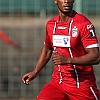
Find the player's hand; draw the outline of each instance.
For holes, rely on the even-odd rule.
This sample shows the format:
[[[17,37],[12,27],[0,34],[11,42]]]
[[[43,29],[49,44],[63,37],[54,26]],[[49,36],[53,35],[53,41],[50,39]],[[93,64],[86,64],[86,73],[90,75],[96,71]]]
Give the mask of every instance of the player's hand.
[[[68,58],[66,58],[66,57],[62,55],[57,52],[54,52],[53,57],[52,55],[52,59],[54,63],[54,64],[59,65],[63,65],[68,63]]]
[[[29,85],[31,80],[33,80],[36,76],[37,75],[33,72],[28,72],[30,73],[26,73],[22,78],[22,82],[26,84],[27,85]]]

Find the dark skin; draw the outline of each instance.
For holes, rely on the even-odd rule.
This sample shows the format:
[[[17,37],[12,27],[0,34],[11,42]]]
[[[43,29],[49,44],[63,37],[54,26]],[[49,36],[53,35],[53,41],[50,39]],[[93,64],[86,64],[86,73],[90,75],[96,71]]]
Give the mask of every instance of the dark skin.
[[[30,84],[30,81],[34,79],[40,71],[48,62],[51,57],[52,56],[52,59],[55,65],[61,65],[70,64],[79,65],[83,65],[85,67],[87,65],[91,65],[98,64],[100,62],[99,49],[100,48],[85,48],[86,54],[86,55],[78,57],[72,58],[68,58],[59,53],[55,51],[54,52],[53,51],[52,48],[48,47],[44,45],[42,48],[41,52],[39,56],[39,58],[36,65],[35,69],[31,72],[27,73],[22,77],[22,81],[26,84],[28,84],[26,85]],[[58,7],[58,12],[60,16],[60,20],[58,21],[64,22],[68,21],[70,17],[71,15],[72,17],[73,12],[72,8],[73,6],[74,0],[54,0],[54,2]],[[53,55],[52,55],[52,51],[53,53]]]
[[[56,52],[54,54],[52,57],[52,59],[54,63],[54,64],[59,65],[71,64],[76,65],[80,65],[84,66],[89,65],[99,64],[100,59],[99,54],[99,48],[88,48],[90,49],[85,49],[85,50],[87,54],[83,56],[72,58],[67,58],[64,56]]]
[[[22,81],[26,84],[28,85],[30,82],[30,81],[34,79],[40,71],[47,63],[51,57],[52,53],[52,48],[50,48],[44,45],[41,50],[38,60],[38,61],[35,68],[33,72],[26,73],[22,78]]]

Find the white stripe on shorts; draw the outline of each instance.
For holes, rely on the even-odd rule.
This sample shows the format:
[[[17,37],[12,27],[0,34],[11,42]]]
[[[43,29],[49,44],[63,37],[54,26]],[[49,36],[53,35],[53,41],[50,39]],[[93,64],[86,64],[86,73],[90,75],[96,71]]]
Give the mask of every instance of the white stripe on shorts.
[[[90,89],[92,92],[96,100],[98,100],[98,99],[92,87],[90,87]]]

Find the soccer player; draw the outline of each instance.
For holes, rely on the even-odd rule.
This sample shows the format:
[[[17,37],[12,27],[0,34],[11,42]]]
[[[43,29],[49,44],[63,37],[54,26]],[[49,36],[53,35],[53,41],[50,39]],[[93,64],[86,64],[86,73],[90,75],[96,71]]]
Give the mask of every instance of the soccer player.
[[[49,20],[46,25],[46,37],[44,43],[44,45],[42,49],[38,60],[35,69],[31,72],[27,73],[22,77],[22,81],[26,84],[30,84],[30,81],[34,79],[40,71],[47,63],[51,57],[52,55],[52,59],[55,65],[54,70],[52,75],[52,79],[49,83],[45,85],[39,94],[36,100],[99,100],[99,90],[98,90],[96,85],[96,81],[92,65],[99,64],[100,60],[99,51],[99,46],[94,27],[93,25],[84,15],[80,14],[73,10],[73,6],[74,0],[54,0],[54,2],[57,6],[59,15],[56,16]]]

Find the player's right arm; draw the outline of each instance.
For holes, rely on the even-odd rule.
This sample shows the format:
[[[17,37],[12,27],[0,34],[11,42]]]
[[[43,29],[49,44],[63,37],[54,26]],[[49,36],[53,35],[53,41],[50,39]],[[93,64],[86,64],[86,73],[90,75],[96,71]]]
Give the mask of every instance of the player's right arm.
[[[45,45],[44,45],[41,50],[37,63],[35,68],[34,71],[27,73],[22,77],[22,80],[25,84],[29,84],[31,80],[33,80],[44,66],[45,66],[50,59],[52,54],[52,49],[49,47]]]

